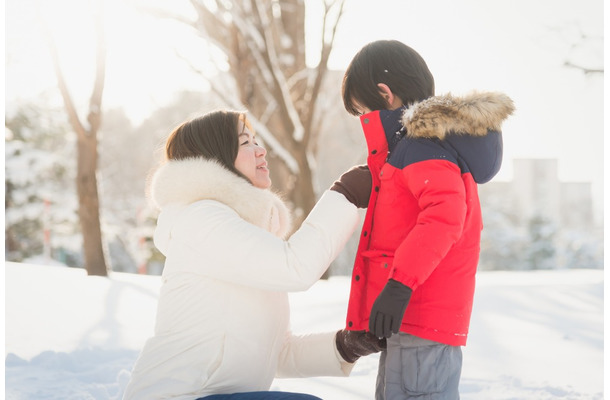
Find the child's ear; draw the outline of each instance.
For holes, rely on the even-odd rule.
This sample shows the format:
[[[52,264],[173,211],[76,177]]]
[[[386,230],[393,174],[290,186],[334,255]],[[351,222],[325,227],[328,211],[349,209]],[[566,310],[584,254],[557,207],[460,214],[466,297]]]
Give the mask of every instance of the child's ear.
[[[380,90],[380,94],[385,98],[387,104],[387,108],[391,110],[398,108],[403,105],[401,99],[394,95],[389,86],[383,83],[376,84]]]

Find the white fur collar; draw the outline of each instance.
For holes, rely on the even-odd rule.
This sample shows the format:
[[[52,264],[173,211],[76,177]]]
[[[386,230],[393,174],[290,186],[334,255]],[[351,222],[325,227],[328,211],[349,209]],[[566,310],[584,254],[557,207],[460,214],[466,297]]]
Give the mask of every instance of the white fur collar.
[[[279,196],[268,190],[257,188],[228,170],[215,161],[198,158],[169,161],[161,166],[153,175],[150,190],[151,197],[156,206],[161,209],[169,205],[187,205],[197,201],[206,199],[218,201],[228,206],[234,210],[245,220],[271,232],[280,237],[285,237],[290,229],[290,214],[286,206]]]

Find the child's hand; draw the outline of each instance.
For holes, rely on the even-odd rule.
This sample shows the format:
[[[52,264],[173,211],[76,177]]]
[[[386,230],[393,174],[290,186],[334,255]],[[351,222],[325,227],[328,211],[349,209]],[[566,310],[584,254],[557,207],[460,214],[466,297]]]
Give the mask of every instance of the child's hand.
[[[371,311],[369,323],[369,329],[374,336],[381,338],[388,338],[394,333],[398,333],[404,316],[405,311],[411,297],[412,289],[396,280],[390,279],[374,303]]]

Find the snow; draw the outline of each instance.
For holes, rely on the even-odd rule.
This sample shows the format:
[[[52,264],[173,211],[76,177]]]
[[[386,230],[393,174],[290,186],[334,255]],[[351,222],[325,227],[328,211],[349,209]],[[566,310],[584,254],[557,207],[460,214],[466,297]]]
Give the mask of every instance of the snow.
[[[160,280],[159,276],[145,276],[113,272],[109,278],[87,276],[84,270],[59,266],[5,263],[5,382],[7,399],[119,399],[129,378],[129,371],[146,339],[152,332]],[[460,390],[462,400],[517,399],[603,399],[603,270],[555,270],[551,271],[479,272],[469,343],[464,349],[464,363]],[[349,289],[349,277],[333,277],[326,281],[319,281],[307,292],[291,294],[293,331],[301,333],[339,329],[343,325]],[[275,380],[271,389],[310,393],[328,400],[373,399],[378,355],[360,359],[349,378],[320,378]]]

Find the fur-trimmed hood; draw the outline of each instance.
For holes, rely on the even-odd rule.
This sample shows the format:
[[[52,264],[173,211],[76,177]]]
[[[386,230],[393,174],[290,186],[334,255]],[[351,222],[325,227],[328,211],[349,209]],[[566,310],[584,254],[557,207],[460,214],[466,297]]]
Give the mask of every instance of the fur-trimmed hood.
[[[435,141],[440,146],[456,156],[462,170],[470,172],[477,183],[481,184],[490,181],[499,171],[502,163],[503,155],[503,143],[501,131],[501,126],[505,119],[513,113],[515,108],[512,100],[506,94],[490,92],[474,92],[463,97],[459,97],[448,94],[429,98],[421,102],[409,106],[403,113],[400,121],[406,130],[406,137],[412,140],[418,140],[425,139]]]
[[[287,207],[278,195],[269,190],[257,188],[228,170],[215,161],[201,158],[188,158],[190,159],[168,161],[157,170],[152,177],[150,188],[150,196],[155,205],[160,208],[162,214],[167,210],[171,214],[195,202],[202,200],[213,200],[223,203],[237,212],[242,218],[251,223],[269,231],[279,237],[285,237],[290,229],[290,214]],[[170,223],[174,223],[160,215],[158,229],[164,220]]]
[[[444,139],[450,133],[478,136],[487,135],[488,131],[500,131],[502,122],[514,112],[514,103],[506,94],[490,92],[474,92],[462,97],[457,97],[450,94],[432,97],[408,107],[402,117],[402,124],[406,128],[408,136]]]

